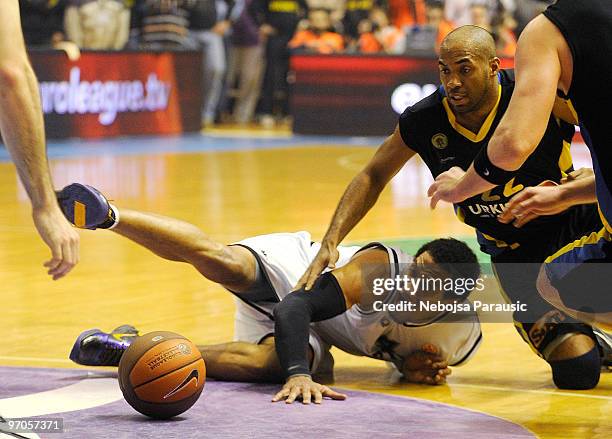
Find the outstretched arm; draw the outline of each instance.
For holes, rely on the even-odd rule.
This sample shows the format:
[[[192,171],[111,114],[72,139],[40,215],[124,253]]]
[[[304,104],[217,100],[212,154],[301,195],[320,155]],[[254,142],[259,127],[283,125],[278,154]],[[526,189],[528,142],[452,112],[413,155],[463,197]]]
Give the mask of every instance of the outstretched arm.
[[[79,236],[63,216],[57,204],[46,157],[44,126],[38,90],[38,83],[28,60],[20,24],[19,6],[17,0],[3,1],[0,11],[0,87],[0,130],[6,146],[16,166],[19,176],[32,203],[34,221],[39,234],[52,251],[52,259],[45,264],[54,280],[62,277],[68,273],[78,261],[78,250]]]
[[[322,241],[320,250],[304,274],[297,283],[296,289],[304,287],[309,290],[321,272],[328,267],[333,268],[338,258],[337,246],[344,238],[359,222],[374,205],[383,189],[391,179],[415,153],[404,142],[399,132],[399,128],[397,126],[394,133],[386,139],[363,170],[353,178],[340,200],[327,231]]]
[[[519,168],[536,148],[544,134],[555,101],[557,88],[562,82],[561,52],[566,44],[559,30],[542,15],[532,21],[521,35],[515,59],[516,85],[508,108],[487,147],[481,154],[481,161],[477,158],[465,173],[448,171],[439,175],[427,194],[432,197],[431,206],[435,207],[438,201],[458,202],[488,190],[510,179],[513,172]]]
[[[345,396],[337,393],[328,388],[313,382],[310,376],[310,370],[307,358],[309,329],[310,323],[329,319],[341,314],[355,303],[362,303],[364,279],[362,267],[365,263],[370,268],[380,267],[380,271],[386,272],[388,265],[388,256],[384,250],[373,248],[359,253],[345,266],[319,277],[310,291],[302,289],[291,293],[274,309],[276,349],[284,376],[288,378],[282,390],[274,397],[273,401],[284,399],[290,404],[300,395],[305,403],[309,403],[314,392],[315,403],[320,402],[323,396],[328,396],[334,399],[344,399]],[[369,276],[377,277],[382,274],[374,271]]]

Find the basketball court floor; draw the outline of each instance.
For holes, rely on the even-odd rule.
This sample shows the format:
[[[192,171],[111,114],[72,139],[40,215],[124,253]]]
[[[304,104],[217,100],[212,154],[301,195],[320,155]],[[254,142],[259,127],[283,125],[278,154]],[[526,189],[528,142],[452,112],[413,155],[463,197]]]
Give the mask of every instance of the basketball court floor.
[[[208,382],[202,397],[194,407],[175,421],[155,422],[138,415],[122,400],[113,370],[77,367],[66,358],[75,338],[83,330],[96,327],[108,330],[128,322],[143,331],[166,330],[181,333],[199,345],[230,341],[233,333],[233,300],[227,292],[202,278],[192,267],[165,261],[109,231],[81,231],[81,262],[69,276],[57,282],[50,281],[41,265],[50,255],[34,231],[28,201],[4,150],[0,158],[0,284],[2,288],[2,350],[0,354],[0,415],[10,419],[27,416],[61,417],[64,423],[65,434],[22,434],[22,437],[118,438],[175,437],[268,437],[279,433],[316,434],[321,437],[471,437],[612,438],[612,376],[603,374],[597,389],[589,391],[560,391],[553,386],[547,364],[534,355],[509,323],[483,323],[484,341],[479,351],[467,365],[454,369],[447,385],[434,387],[401,383],[384,363],[336,352],[336,387],[350,391],[346,402],[325,401],[320,407],[269,403],[276,386]],[[306,230],[320,240],[344,187],[371,156],[382,138],[305,137],[279,134],[258,137],[214,132],[176,137],[50,142],[51,169],[58,188],[76,180],[100,188],[119,206],[155,212],[192,222],[216,239],[227,242],[270,232]],[[374,209],[346,240],[351,243],[384,240],[414,251],[426,238],[450,236],[467,240],[475,247],[472,230],[455,219],[449,204],[430,212],[425,194],[431,178],[426,168],[416,160],[406,166],[385,191]],[[577,166],[589,162],[583,149],[577,148]]]

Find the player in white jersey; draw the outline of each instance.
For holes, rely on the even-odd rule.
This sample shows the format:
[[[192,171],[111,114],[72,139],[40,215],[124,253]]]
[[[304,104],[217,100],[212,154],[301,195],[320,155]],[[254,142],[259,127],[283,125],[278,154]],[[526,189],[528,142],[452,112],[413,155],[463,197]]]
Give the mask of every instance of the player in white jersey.
[[[412,317],[416,317],[417,313],[378,311],[355,304],[345,312],[335,317],[312,324],[309,335],[309,345],[313,354],[310,364],[310,372],[316,375],[321,368],[327,371],[328,352],[331,345],[351,354],[390,361],[402,371],[404,360],[427,344],[436,344],[439,358],[448,365],[457,365],[464,362],[477,348],[481,339],[480,326],[476,314],[463,315],[460,323],[448,324],[455,316],[436,313],[429,316],[436,322],[406,322]],[[293,289],[296,282],[319,250],[320,244],[311,241],[310,234],[306,232],[269,234],[246,239],[235,244],[249,249],[257,260],[264,276],[279,301],[286,297]],[[249,299],[248,293],[236,297],[235,340],[256,343],[274,334],[274,324],[273,309],[278,302],[263,298]],[[365,246],[339,246],[340,256],[335,268],[340,269],[348,264],[358,252],[376,249],[385,251],[390,272],[388,278],[395,278],[401,268],[412,264],[414,258],[401,250],[376,243],[372,243]],[[432,242],[450,243],[466,250],[465,244],[450,240],[441,240]],[[386,298],[388,302],[399,302],[402,295],[396,294]]]
[[[76,224],[74,208],[76,202],[85,207],[81,220],[86,228],[109,228],[167,259],[191,263],[205,278],[222,285],[236,296],[235,342],[200,347],[207,365],[207,374],[218,379],[248,381],[282,381],[289,373],[280,367],[275,350],[275,309],[291,292],[296,282],[319,250],[319,244],[312,241],[308,232],[270,234],[246,239],[231,245],[224,245],[209,238],[193,225],[174,219],[110,206],[104,197],[95,189],[81,185],[70,185],[59,194],[63,210],[70,221]],[[447,366],[462,363],[475,351],[481,340],[480,324],[474,313],[453,324],[448,324],[452,316],[436,312],[420,312],[388,311],[388,304],[398,304],[402,297],[395,289],[381,296],[378,305],[367,297],[379,298],[362,292],[362,287],[356,279],[373,267],[375,273],[384,272],[384,278],[394,278],[408,267],[423,266],[427,261],[471,263],[473,274],[478,272],[475,256],[464,243],[449,238],[427,243],[414,259],[400,250],[375,243],[364,246],[340,246],[340,258],[334,271],[351,305],[344,314],[311,325],[308,336],[308,374],[330,380],[334,362],[328,350],[333,345],[350,353],[390,361],[411,381],[432,384],[442,383],[449,372]],[[85,331],[77,339],[70,355],[72,361],[87,365],[117,365],[122,354],[138,332],[132,327],[123,326],[109,334],[96,330]],[[312,381],[316,403],[324,396],[339,398],[344,396]],[[382,304],[387,305],[385,311],[373,309]]]

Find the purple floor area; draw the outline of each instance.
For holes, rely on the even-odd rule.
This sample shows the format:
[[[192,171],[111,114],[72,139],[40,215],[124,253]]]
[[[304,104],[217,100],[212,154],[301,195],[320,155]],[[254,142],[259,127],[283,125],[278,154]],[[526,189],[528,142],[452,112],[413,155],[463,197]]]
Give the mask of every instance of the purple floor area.
[[[364,392],[347,391],[349,398],[344,402],[326,401],[320,406],[296,404],[289,406],[283,403],[272,404],[269,399],[279,386],[207,381],[202,397],[187,413],[168,421],[154,421],[138,414],[116,393],[118,385],[112,374],[93,375],[84,370],[41,369],[0,367],[0,409],[18,411],[19,401],[31,394],[40,392],[49,405],[46,416],[63,417],[65,432],[61,434],[38,434],[42,438],[116,438],[268,438],[282,436],[288,437],[353,438],[468,438],[472,439],[509,438],[534,438],[532,434],[522,427],[492,416],[430,401]],[[91,405],[106,399],[109,403],[80,410],[66,411],[69,405],[63,405],[66,399]],[[23,407],[23,416],[36,405],[30,402]],[[55,397],[53,389],[62,395]],[[87,387],[90,382],[96,385]]]

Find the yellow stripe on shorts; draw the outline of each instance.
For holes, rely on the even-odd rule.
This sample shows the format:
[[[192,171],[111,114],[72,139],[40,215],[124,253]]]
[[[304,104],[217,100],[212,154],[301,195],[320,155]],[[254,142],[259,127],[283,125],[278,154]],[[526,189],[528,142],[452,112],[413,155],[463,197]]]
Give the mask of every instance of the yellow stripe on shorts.
[[[612,237],[605,227],[598,232],[594,232],[570,243],[566,245],[560,249],[552,255],[547,258],[544,263],[550,263],[559,257],[570,252],[575,249],[590,245],[595,245],[601,240],[612,241]]]

